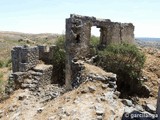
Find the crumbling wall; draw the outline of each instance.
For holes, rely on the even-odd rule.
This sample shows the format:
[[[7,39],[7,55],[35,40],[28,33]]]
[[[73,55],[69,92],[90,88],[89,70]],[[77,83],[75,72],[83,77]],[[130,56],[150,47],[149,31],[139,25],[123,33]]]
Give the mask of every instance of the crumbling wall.
[[[35,66],[36,66],[37,62],[38,64],[39,56],[39,51],[37,47],[35,46],[36,47],[18,46],[16,48],[15,46],[11,52],[12,62],[12,66],[13,72],[24,72],[30,69]]]
[[[38,46],[39,52],[39,59],[43,61],[47,64],[52,64],[53,55],[55,54],[53,54],[57,47],[54,45],[53,45],[49,47],[44,45],[40,45]]]
[[[43,87],[52,83],[52,78],[53,64],[52,66],[53,53],[56,47],[55,45],[49,47],[45,46],[36,46],[32,47],[26,46],[20,46],[14,47],[12,51],[11,50],[12,64],[13,73],[10,75],[9,80],[10,85],[12,85],[12,87],[8,87],[14,90],[20,88],[27,88],[31,90],[38,90],[39,87],[43,88]],[[39,61],[43,61],[45,63],[43,63]]]
[[[70,16],[71,17],[66,19],[66,42],[65,40],[66,48],[66,85],[68,89],[72,88],[71,84],[75,75],[73,74],[75,73],[73,67],[74,69],[74,62],[79,59],[83,59],[87,56],[89,55],[89,51],[91,32],[91,27],[93,26],[97,26],[95,27],[100,28],[100,46],[105,46],[112,43],[117,44],[124,43],[122,42],[129,43],[134,43],[134,27],[132,23],[127,23],[111,22],[111,20],[107,19],[98,19],[94,17],[83,16],[71,14]]]

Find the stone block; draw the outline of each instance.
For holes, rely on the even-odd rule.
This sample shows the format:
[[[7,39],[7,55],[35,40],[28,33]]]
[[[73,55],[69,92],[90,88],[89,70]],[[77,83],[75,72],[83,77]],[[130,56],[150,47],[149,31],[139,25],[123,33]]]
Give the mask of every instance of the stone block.
[[[39,85],[42,87],[45,85],[51,84],[52,72],[53,66],[52,65],[38,64],[37,66],[32,69],[35,71],[41,73],[41,75],[37,77],[39,77]]]

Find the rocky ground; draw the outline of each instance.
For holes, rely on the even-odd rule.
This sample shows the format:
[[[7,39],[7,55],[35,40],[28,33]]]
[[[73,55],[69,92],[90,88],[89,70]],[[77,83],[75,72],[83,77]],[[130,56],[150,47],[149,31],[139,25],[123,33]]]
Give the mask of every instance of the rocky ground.
[[[43,120],[89,120],[87,119],[96,120],[121,120],[123,115],[123,120],[127,120],[128,116],[126,119],[125,115],[127,115],[133,111],[139,114],[145,114],[154,116],[156,108],[156,96],[152,95],[150,98],[146,99],[142,98],[120,99],[119,96],[120,92],[116,91],[116,84],[112,84],[117,80],[115,74],[107,73],[101,69],[95,66],[85,63],[84,64],[85,69],[84,74],[88,80],[84,82],[77,88],[71,91],[63,93],[64,89],[55,85],[46,86],[46,88],[40,90],[35,92],[28,89],[20,89],[14,92],[14,94],[10,96],[10,98],[4,101],[0,105],[0,118],[3,120],[38,120],[36,119]],[[149,83],[149,77],[148,80]]]
[[[151,89],[151,96],[155,97],[156,98],[157,96],[158,84],[160,81],[160,50],[158,49],[146,47],[147,48],[143,48],[142,50],[145,54],[146,56],[146,60],[145,65],[143,71],[143,75],[145,78],[146,79],[142,81]]]
[[[143,77],[141,80],[148,88],[150,92],[150,98],[140,98],[135,96],[128,99],[123,99],[119,98],[119,93],[116,89],[116,77],[114,74],[108,73],[102,70],[102,69],[90,64],[84,63],[83,64],[85,68],[83,76],[88,80],[85,81],[76,88],[71,91],[65,91],[64,88],[57,85],[49,85],[39,89],[35,91],[32,91],[28,89],[19,89],[14,92],[9,98],[5,100],[0,103],[0,120],[38,120],[36,119],[43,120],[122,120],[130,120],[127,113],[132,113],[132,118],[137,116],[133,116],[135,114],[143,115],[142,114],[150,115],[150,119],[143,118],[143,120],[150,120],[155,115],[157,98],[158,86],[160,78],[160,50],[154,47],[142,46],[141,45],[140,50],[145,53],[146,57],[146,62],[143,71]],[[10,72],[9,68],[0,68],[0,72],[4,74],[3,79],[5,82]]]

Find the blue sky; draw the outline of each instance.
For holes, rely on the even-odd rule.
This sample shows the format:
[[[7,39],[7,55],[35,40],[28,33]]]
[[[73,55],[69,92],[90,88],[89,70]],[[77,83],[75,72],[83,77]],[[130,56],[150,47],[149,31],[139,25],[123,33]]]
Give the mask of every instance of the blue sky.
[[[132,22],[135,26],[135,37],[160,37],[160,0],[64,0],[66,1],[58,0],[0,0],[0,31],[13,31],[31,33],[42,33],[46,32],[53,33],[65,33],[65,18],[68,18],[71,13],[83,15],[94,16],[100,18],[112,19],[110,21],[121,22]],[[99,34],[97,30],[93,29],[93,34]]]

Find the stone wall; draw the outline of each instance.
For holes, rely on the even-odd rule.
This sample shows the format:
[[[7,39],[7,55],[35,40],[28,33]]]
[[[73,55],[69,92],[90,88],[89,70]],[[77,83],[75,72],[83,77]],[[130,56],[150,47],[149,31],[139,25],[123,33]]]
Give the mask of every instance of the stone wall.
[[[91,27],[94,26],[95,26],[98,28],[100,28],[100,44],[103,45],[107,45],[113,43],[123,43],[121,42],[133,43],[134,41],[134,27],[132,23],[126,23],[112,22],[108,19],[98,19],[94,17],[83,16],[75,15],[71,14],[70,18],[66,19],[66,46],[67,52],[71,53],[74,56],[79,57],[83,57],[88,54],[89,51],[88,48],[90,44],[91,31]]]
[[[54,45],[50,46],[50,47],[42,45],[40,45],[38,46],[39,52],[39,59],[43,61],[47,64],[52,64],[51,61],[52,63],[52,59],[54,54],[53,54],[57,47]]]
[[[53,55],[54,50],[56,50],[54,45],[49,47],[45,46],[36,46],[32,47],[26,46],[18,46],[13,48],[11,52],[12,62],[12,66],[13,72],[10,76],[9,79],[9,83],[11,83],[12,87],[9,88],[12,88],[14,90],[20,88],[28,88],[31,90],[38,90],[39,87],[43,88],[45,86],[51,84],[52,80],[52,73],[53,69],[52,60],[54,56]],[[41,62],[42,61],[44,62]]]
[[[100,40],[99,44],[103,46],[105,46],[112,43],[116,43],[118,44],[123,42],[132,43],[134,42],[134,27],[132,23],[126,23],[112,22],[111,20],[107,19],[98,19],[94,17],[83,16],[71,14],[70,16],[71,17],[66,19],[66,36],[65,41],[66,55],[66,75],[65,80],[67,88],[72,88],[72,82],[76,72],[74,71],[75,65],[74,63],[78,60],[82,60],[91,53],[89,51],[91,32],[91,27],[93,26],[97,26],[95,27],[100,28]],[[42,46],[26,47],[28,46],[22,47],[20,46],[13,48],[12,53],[12,61],[13,73],[18,72],[26,72],[36,67],[39,62],[39,60],[43,61],[46,64],[52,64],[52,59],[54,56],[53,52],[56,50],[56,45],[55,47],[54,45],[50,47]]]
[[[38,64],[38,65],[31,70],[30,70],[26,72],[16,72],[12,74],[11,73],[10,79],[14,85],[13,89],[15,90],[20,88],[25,89],[23,88],[27,88],[31,90],[36,90],[37,88],[37,91],[39,87],[43,88],[45,86],[51,84],[52,70],[53,66],[51,65]]]
[[[89,55],[89,51],[91,32],[91,27],[93,26],[97,26],[95,27],[100,28],[100,46],[105,46],[112,43],[117,44],[124,43],[122,42],[130,43],[134,43],[134,27],[132,23],[126,23],[112,22],[111,20],[107,19],[98,19],[94,17],[83,16],[71,14],[70,16],[71,17],[66,19],[66,42],[65,40],[66,48],[66,85],[68,89],[72,88],[71,83],[72,83],[72,79],[75,73],[73,69],[74,67],[73,61],[77,59],[83,59],[87,56]]]
[[[24,72],[35,66],[36,66],[37,62],[38,64],[39,56],[39,52],[38,47],[34,46],[36,47],[32,47],[22,46],[24,47],[20,46],[17,46],[16,48],[15,46],[11,52],[12,62],[12,66],[13,72]]]

